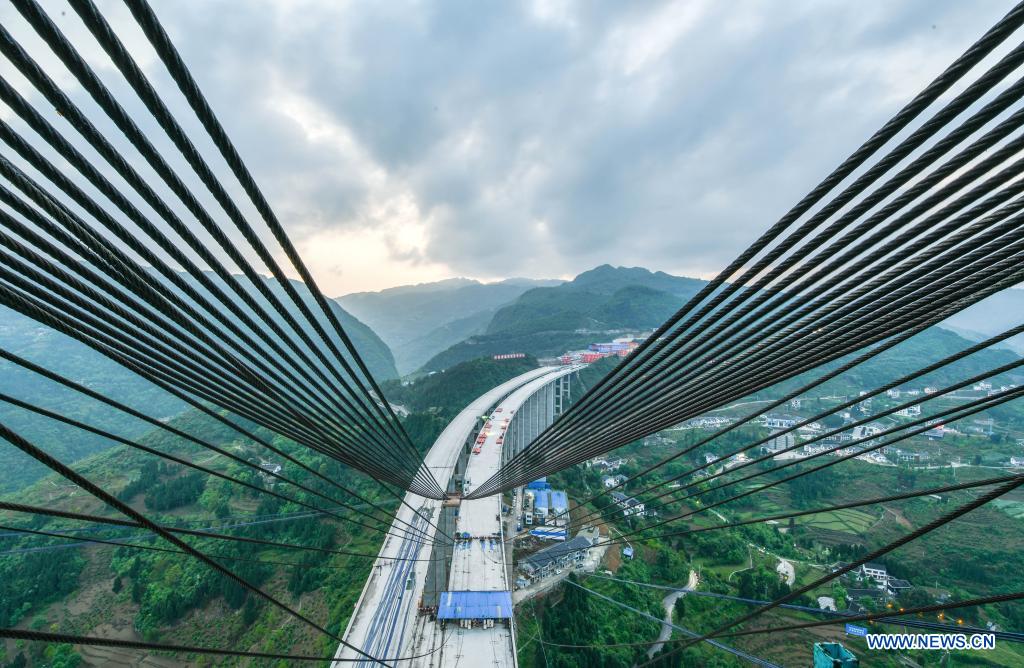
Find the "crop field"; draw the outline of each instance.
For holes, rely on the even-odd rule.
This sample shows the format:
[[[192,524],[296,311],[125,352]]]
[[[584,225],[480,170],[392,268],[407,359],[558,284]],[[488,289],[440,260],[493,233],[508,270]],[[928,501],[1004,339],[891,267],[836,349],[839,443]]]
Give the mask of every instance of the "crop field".
[[[1009,515],[1017,519],[1021,519],[1024,518],[1024,501],[1019,501],[1004,499],[997,499],[992,502],[993,505]]]
[[[862,511],[850,509],[836,511],[805,516],[797,519],[797,523],[803,526],[820,529],[850,533],[858,535],[866,531],[876,520],[875,516]]]

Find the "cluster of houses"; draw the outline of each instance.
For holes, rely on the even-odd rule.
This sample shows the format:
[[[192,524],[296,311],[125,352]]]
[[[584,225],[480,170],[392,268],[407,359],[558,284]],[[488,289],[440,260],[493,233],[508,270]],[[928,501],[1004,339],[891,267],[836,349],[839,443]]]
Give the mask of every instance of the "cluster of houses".
[[[701,416],[691,419],[674,428],[677,430],[694,429],[718,429],[733,423],[735,420],[731,418],[719,416]]]
[[[547,540],[563,540],[567,539],[568,512],[569,508],[568,497],[565,491],[552,489],[551,485],[543,478],[527,485],[524,491],[524,500],[522,520],[522,525],[533,527],[530,531],[532,535]]]
[[[621,492],[612,492],[610,496],[615,504],[620,508],[625,516],[632,516],[643,517],[648,515],[648,511],[646,511],[644,503]],[[650,514],[655,516],[655,512],[651,511]]]
[[[620,486],[628,480],[627,476],[620,474],[612,476],[607,476],[603,478],[603,484],[606,489],[609,489]]]
[[[883,603],[900,595],[913,587],[909,581],[894,577],[888,573],[884,565],[872,562],[868,562],[843,576],[847,581],[851,580],[863,586],[857,587],[848,587],[846,591],[850,610],[859,612],[861,607],[859,601],[864,598],[868,598],[878,603]],[[847,565],[840,562],[832,567],[833,572]]]
[[[276,477],[282,472],[282,465],[278,463],[261,459],[260,462],[260,470],[259,475],[265,484],[272,485],[276,482]]]
[[[580,534],[565,542],[557,543],[525,557],[519,560],[517,566],[520,571],[515,583],[517,589],[528,586],[532,581],[555,574],[564,569],[577,567],[585,561],[593,544],[597,539]]]
[[[603,473],[612,473],[628,463],[628,459],[622,458],[614,459],[597,458],[586,461],[587,468],[598,467]]]
[[[928,461],[931,457],[930,453],[905,450],[894,446],[885,446],[882,451],[890,461],[897,464],[904,463],[923,463]]]

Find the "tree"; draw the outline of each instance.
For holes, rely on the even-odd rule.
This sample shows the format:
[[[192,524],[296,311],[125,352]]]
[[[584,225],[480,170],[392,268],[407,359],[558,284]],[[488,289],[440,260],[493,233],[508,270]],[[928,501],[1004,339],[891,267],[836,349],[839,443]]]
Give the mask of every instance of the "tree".
[[[934,604],[934,598],[923,588],[919,587],[915,587],[901,593],[898,599],[901,606],[905,608],[926,607]]]
[[[838,609],[843,609],[845,606],[847,598],[847,592],[845,588],[837,582],[834,582],[832,586],[832,591],[835,602]]]
[[[683,595],[676,599],[674,606],[674,612],[676,620],[681,620],[685,618],[687,605],[687,596]]]

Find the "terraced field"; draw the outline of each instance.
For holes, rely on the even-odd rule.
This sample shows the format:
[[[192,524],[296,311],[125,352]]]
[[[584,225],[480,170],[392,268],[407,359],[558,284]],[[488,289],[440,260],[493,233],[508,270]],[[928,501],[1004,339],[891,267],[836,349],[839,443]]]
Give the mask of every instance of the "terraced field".
[[[874,515],[854,509],[846,509],[836,511],[805,516],[797,519],[797,523],[803,526],[819,529],[851,533],[859,535],[868,530],[877,519]]]
[[[1009,515],[1017,519],[1024,519],[1024,501],[1017,501],[1005,499],[998,499],[992,502],[993,505]]]

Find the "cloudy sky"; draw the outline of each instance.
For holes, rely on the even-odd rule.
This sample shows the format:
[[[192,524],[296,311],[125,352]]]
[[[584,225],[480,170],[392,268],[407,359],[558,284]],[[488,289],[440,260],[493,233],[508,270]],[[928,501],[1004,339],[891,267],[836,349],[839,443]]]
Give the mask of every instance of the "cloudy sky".
[[[377,2],[226,0],[152,1],[155,9],[322,286],[331,295],[460,275],[488,280],[510,276],[567,277],[601,263],[639,265],[685,275],[713,275],[1010,8],[1010,1],[921,0],[673,2]],[[119,2],[99,3],[158,85],[171,86]],[[56,0],[44,3],[68,34],[81,32],[73,13]]]

